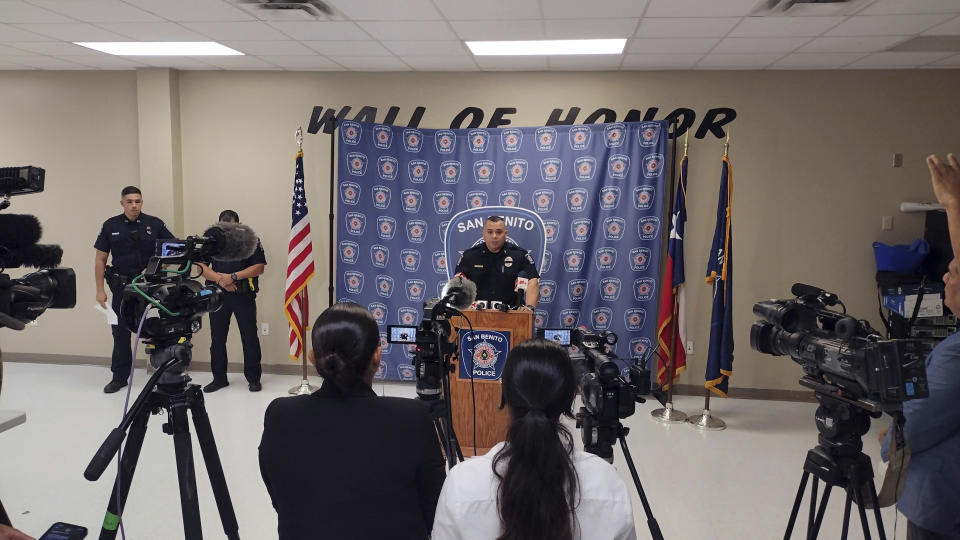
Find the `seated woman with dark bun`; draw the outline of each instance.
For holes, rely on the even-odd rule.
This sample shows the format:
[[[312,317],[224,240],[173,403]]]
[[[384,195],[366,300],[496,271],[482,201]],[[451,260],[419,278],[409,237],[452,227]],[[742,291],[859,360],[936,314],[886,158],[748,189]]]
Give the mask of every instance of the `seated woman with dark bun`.
[[[486,455],[468,460],[451,469],[440,496],[433,528],[432,540],[544,540],[621,540],[636,539],[630,496],[613,466],[596,456],[574,449],[571,433],[560,422],[561,414],[573,418],[572,407],[577,385],[575,372],[567,351],[557,344],[541,339],[533,339],[519,344],[509,352],[502,378],[502,395],[511,420],[505,442],[494,446]]]
[[[265,414],[264,430],[259,449],[261,474],[278,515],[278,530],[280,539],[427,539],[445,474],[445,465],[430,412],[424,403],[411,399],[378,397],[370,387],[381,360],[378,326],[368,311],[354,303],[339,303],[325,310],[313,324],[311,360],[324,380],[320,389],[312,395],[278,398],[270,404]]]

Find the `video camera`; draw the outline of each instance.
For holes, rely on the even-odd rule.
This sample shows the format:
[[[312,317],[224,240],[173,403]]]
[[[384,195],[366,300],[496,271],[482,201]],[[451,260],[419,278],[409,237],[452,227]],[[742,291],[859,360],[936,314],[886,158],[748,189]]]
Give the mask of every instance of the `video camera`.
[[[60,264],[63,252],[60,246],[38,244],[42,232],[40,222],[35,216],[23,214],[0,214],[0,327],[7,327],[17,330],[23,330],[27,322],[37,319],[47,308],[67,309],[75,306],[76,295],[75,272],[69,268],[55,268]],[[10,207],[10,197],[44,191],[45,169],[32,166],[20,167],[0,167],[0,210]],[[4,270],[23,266],[41,268],[38,272],[31,273],[19,278],[11,278]]]
[[[792,288],[793,299],[761,301],[754,304],[753,313],[762,319],[752,325],[750,337],[751,349],[774,356],[788,355],[803,368],[805,374],[799,383],[820,393],[844,400],[871,413],[900,411],[905,401],[929,396],[922,344],[917,340],[886,340],[866,322],[846,314],[846,308],[836,295],[813,286],[796,283]],[[842,307],[842,312],[827,308],[838,304]]]
[[[612,446],[616,440],[619,421],[634,414],[636,403],[644,403],[651,386],[651,373],[647,366],[647,359],[636,359],[628,366],[626,379],[621,373],[620,367],[612,350],[618,339],[615,333],[608,331],[595,334],[584,329],[566,328],[562,329],[538,329],[536,336],[576,350],[570,356],[579,374],[579,386],[584,406],[577,412],[577,427],[582,429],[582,436],[586,451],[612,461]]]
[[[417,326],[388,325],[388,343],[399,344],[412,348],[414,352],[414,364],[416,379],[416,392],[422,400],[436,400],[441,398],[442,379],[444,366],[443,358],[455,352],[456,344],[450,340],[451,328],[450,321],[439,319],[425,319]]]

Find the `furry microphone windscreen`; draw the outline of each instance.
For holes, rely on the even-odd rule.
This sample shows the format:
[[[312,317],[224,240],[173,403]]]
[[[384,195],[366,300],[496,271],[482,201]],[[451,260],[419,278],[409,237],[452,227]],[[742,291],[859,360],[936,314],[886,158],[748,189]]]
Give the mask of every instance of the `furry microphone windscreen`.
[[[254,253],[258,244],[258,238],[251,228],[242,224],[226,222],[220,222],[211,226],[202,235],[211,240],[212,245],[208,253],[213,260],[222,261],[232,261],[246,259]]]

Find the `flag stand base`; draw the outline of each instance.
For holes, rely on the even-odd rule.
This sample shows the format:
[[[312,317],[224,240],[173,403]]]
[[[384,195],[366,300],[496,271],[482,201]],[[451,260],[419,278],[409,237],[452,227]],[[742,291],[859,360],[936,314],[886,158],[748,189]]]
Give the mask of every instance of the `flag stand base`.
[[[682,423],[688,420],[688,415],[680,411],[673,408],[672,402],[668,402],[665,407],[651,411],[651,417],[658,422],[671,424],[676,423]]]
[[[704,409],[703,414],[689,417],[687,420],[694,428],[701,430],[722,430],[726,429],[726,425],[724,421],[719,418],[712,416],[709,409]]]
[[[292,395],[308,395],[314,393],[317,389],[317,387],[310,385],[309,380],[304,378],[298,386],[293,387],[288,390],[288,393]]]

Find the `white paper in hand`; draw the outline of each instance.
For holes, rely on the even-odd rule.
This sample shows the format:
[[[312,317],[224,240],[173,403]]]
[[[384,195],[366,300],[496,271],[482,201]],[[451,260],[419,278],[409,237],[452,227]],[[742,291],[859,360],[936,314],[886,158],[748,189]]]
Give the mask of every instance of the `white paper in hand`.
[[[111,306],[103,307],[99,304],[95,304],[94,309],[104,314],[108,325],[118,325],[118,319],[117,314],[113,311]]]

